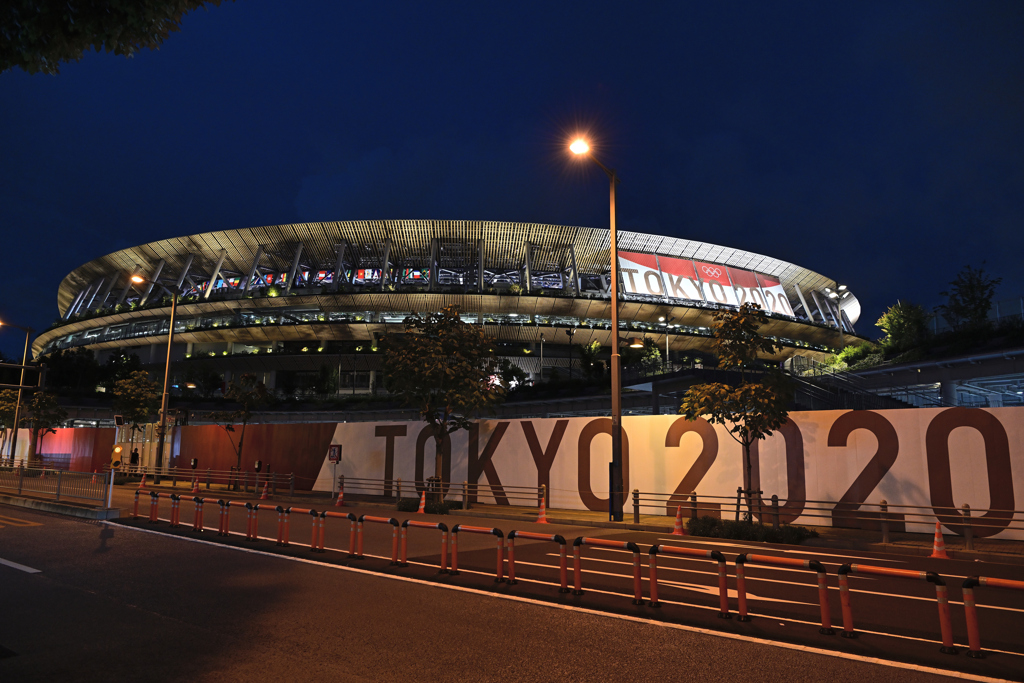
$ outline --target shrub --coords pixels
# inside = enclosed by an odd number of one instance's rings
[[[771,525],[742,521],[720,520],[710,516],[705,516],[695,519],[690,519],[687,523],[687,528],[691,536],[788,544],[800,544],[808,538],[815,538],[819,534],[815,531],[801,526],[781,525],[777,531]]]

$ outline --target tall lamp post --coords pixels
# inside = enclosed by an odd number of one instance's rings
[[[577,139],[570,144],[570,150],[579,157],[587,157],[600,167],[609,178],[610,188],[610,268],[611,282],[610,286],[611,310],[611,373],[612,425],[611,429],[612,445],[612,459],[609,476],[611,518],[615,521],[623,521],[623,473],[622,456],[621,362],[619,349],[618,296],[618,274],[615,201],[616,197],[616,185],[619,180],[614,170],[607,167],[594,156],[588,143],[582,139]]]
[[[159,483],[163,460],[164,447],[166,432],[167,410],[169,391],[169,371],[171,363],[171,352],[173,343],[177,301],[181,292],[176,288],[167,290],[171,293],[171,308],[168,337],[165,370],[157,434],[158,438],[156,461],[156,472],[154,476],[155,483]],[[140,275],[131,275],[131,281],[137,284],[147,283],[158,284]]]
[[[11,327],[21,330],[25,332],[25,341],[21,365],[20,376],[15,409],[10,450],[10,457],[12,464],[16,454],[16,449],[20,419],[20,411],[25,380],[25,368],[27,361],[27,356],[32,328],[22,327],[8,323],[0,322],[0,326]]]

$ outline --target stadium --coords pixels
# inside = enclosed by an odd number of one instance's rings
[[[33,342],[37,359],[58,350],[84,347],[103,357],[121,349],[137,354],[144,364],[163,365],[170,322],[172,293],[180,292],[171,357],[175,385],[182,388],[191,367],[218,374],[223,382],[242,373],[256,373],[271,390],[307,391],[325,367],[337,373],[337,391],[376,391],[376,341],[385,331],[400,330],[407,315],[455,305],[466,321],[481,325],[499,344],[498,354],[512,359],[534,379],[579,363],[572,350],[596,341],[607,351],[611,337],[609,230],[596,228],[486,221],[388,220],[297,224],[237,229],[161,240],[111,253],[81,265],[63,279],[58,294],[59,319]],[[620,231],[617,239],[620,267],[620,337],[651,340],[673,360],[695,359],[709,352],[712,317],[719,310],[752,301],[766,312],[770,321],[763,331],[783,344],[777,360],[798,356],[819,360],[854,337],[861,306],[853,294],[830,278],[777,258],[695,240]],[[132,282],[133,274],[147,279],[142,285]]]

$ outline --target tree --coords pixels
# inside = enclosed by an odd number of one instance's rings
[[[204,398],[211,398],[216,392],[222,388],[223,382],[222,376],[210,368],[202,366],[190,366],[184,373],[185,395],[191,395],[197,393]]]
[[[13,426],[14,422],[17,397],[17,391],[12,389],[0,390],[0,459],[6,450],[7,442],[9,435],[9,431]],[[11,456],[12,460],[14,456],[12,452]]]
[[[113,390],[114,398],[113,405],[115,412],[122,415],[131,426],[131,447],[134,451],[134,435],[140,429],[139,424],[147,421],[152,414],[159,409],[161,395],[157,384],[149,379],[148,373],[142,370],[133,372],[128,378],[118,380],[115,384]]]
[[[581,345],[580,349],[581,363],[581,367],[585,377],[593,377],[600,375],[600,367],[598,364],[598,357],[602,348],[600,342],[594,340],[589,344]]]
[[[141,370],[142,366],[141,361],[137,355],[126,351],[122,349],[112,354],[101,369],[101,384],[108,390],[112,390],[117,381],[129,378],[133,373]]]
[[[180,30],[181,19],[188,12],[208,4],[219,5],[221,0],[7,0],[4,10],[0,11],[0,72],[19,67],[29,73],[58,74],[60,63],[78,61],[89,48],[130,57],[144,48],[157,49],[172,32]]]
[[[85,392],[94,392],[96,387],[100,382],[102,370],[92,351],[83,347],[56,351],[46,356],[43,360],[47,367],[46,380],[47,387],[62,392],[67,390]]]
[[[655,367],[661,364],[661,350],[653,339],[645,336],[642,340],[643,344],[642,348],[633,348],[628,345],[621,346],[621,355],[623,367],[628,367],[639,364],[647,368]]]
[[[56,427],[60,426],[67,418],[67,413],[57,402],[56,396],[47,392],[37,391],[32,396],[27,405],[28,416],[21,420],[21,424],[29,428],[31,436],[28,459],[29,463],[33,463],[36,459],[37,452],[41,450],[43,439],[47,433],[56,433]]]
[[[730,436],[742,447],[744,488],[749,520],[752,514],[751,472],[750,449],[753,442],[765,439],[787,421],[792,392],[788,381],[777,368],[761,366],[761,355],[772,355],[782,346],[774,340],[761,335],[760,330],[767,322],[767,316],[757,307],[748,303],[735,310],[717,312],[714,317],[712,346],[719,357],[719,367],[739,372],[739,383],[706,383],[693,386],[686,393],[679,412],[690,422],[704,417],[711,423],[725,426]],[[750,372],[756,373],[757,382],[747,378]]]
[[[325,363],[319,367],[316,379],[313,386],[314,391],[320,395],[334,394],[337,391],[339,383],[339,368]]]
[[[502,358],[498,364],[498,378],[502,385],[510,392],[520,386],[524,386],[528,379],[528,374],[514,362],[507,358]]]
[[[970,327],[981,327],[988,323],[988,314],[991,309],[996,286],[1001,282],[1001,278],[989,278],[982,267],[976,269],[968,265],[964,267],[950,283],[951,289],[939,293],[947,298],[947,302],[936,309],[955,331]]]
[[[236,469],[241,471],[242,457],[246,427],[253,417],[253,410],[266,404],[269,400],[269,395],[264,384],[253,374],[243,374],[239,381],[230,383],[225,393],[225,399],[237,403],[239,407],[233,411],[216,411],[209,414],[208,418],[216,423],[225,430],[231,443],[236,456]],[[233,436],[236,431],[235,424],[241,425],[237,444]],[[238,490],[238,483],[237,478],[234,483],[234,489]]]
[[[922,343],[927,335],[927,325],[930,317],[920,305],[898,301],[895,305],[889,308],[879,319],[875,324],[886,334],[879,343],[888,350],[904,351],[915,347]]]
[[[445,437],[460,429],[467,429],[471,426],[467,415],[502,401],[509,387],[501,382],[499,364],[493,349],[493,342],[480,327],[463,322],[456,307],[446,307],[439,312],[421,316],[415,313],[405,321],[406,333],[402,335],[390,333],[383,337],[380,345],[384,353],[383,376],[386,388],[405,405],[416,408],[424,421],[431,426],[435,442],[435,476],[441,480],[443,471],[442,450]]]

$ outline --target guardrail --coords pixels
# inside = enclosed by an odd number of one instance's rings
[[[292,512],[310,514],[312,518],[311,552],[323,552],[323,524],[326,517],[350,520],[349,560],[363,558],[362,525],[368,521],[392,526],[392,566],[407,566],[407,531],[409,527],[432,528],[442,532],[441,573],[446,569],[447,557],[451,557],[450,576],[458,576],[458,533],[476,533],[494,536],[497,542],[496,582],[502,582],[505,543],[503,532],[496,528],[455,525],[448,534],[445,524],[406,519],[402,524],[393,518],[363,516],[358,519],[350,513],[273,506],[279,516],[277,544],[287,546],[289,517]],[[845,563],[837,572],[843,619],[843,637],[856,637],[848,580],[850,574],[926,581],[935,585],[941,640],[941,653],[956,654],[946,584],[942,577],[934,572]],[[827,573],[820,560],[740,553],[734,561],[739,621],[748,621],[745,566],[756,564],[778,568],[805,569],[816,573],[822,634],[832,634]],[[727,560],[722,550],[686,548],[659,544],[651,547],[648,554],[650,607],[660,608],[657,556],[663,555],[715,561],[718,565],[719,617],[730,618]],[[574,540],[574,596],[583,596],[580,548],[588,546],[627,551],[633,554],[633,605],[643,606],[640,549],[636,542],[580,537]],[[980,586],[1024,591],[1024,581],[984,577],[970,577],[962,584],[970,657],[983,657],[973,590]],[[517,586],[514,542],[516,538],[555,542],[561,547],[559,593],[568,592],[565,539],[561,536],[514,530],[508,534],[508,586]],[[232,506],[245,506],[250,513],[245,534],[246,540],[259,540],[255,514],[262,504],[237,501],[194,498],[198,517],[204,503],[216,502],[222,507],[219,534],[228,535],[228,512]],[[180,496],[165,492],[145,492],[150,499],[149,523],[159,523],[158,509],[161,497],[171,501],[171,524],[179,524]],[[196,519],[191,531],[203,531],[202,519]],[[534,579],[531,583],[557,585]],[[401,553],[399,561],[399,535],[401,529]],[[139,518],[137,506],[133,517]]]
[[[0,491],[10,492],[16,495],[51,499],[57,502],[69,500],[97,502],[109,507],[110,489],[112,478],[109,473],[79,472],[46,468],[20,467],[0,467]]]

